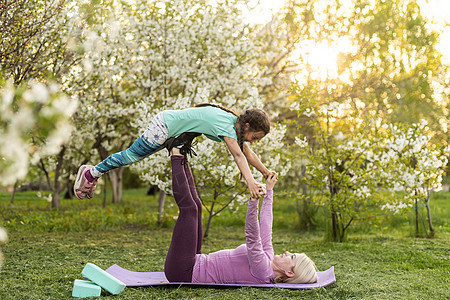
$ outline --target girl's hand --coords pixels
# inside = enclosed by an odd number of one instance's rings
[[[265,190],[262,183],[258,183],[255,181],[248,183],[248,185],[249,189],[252,200],[258,200],[264,193],[265,195]]]
[[[266,183],[266,188],[269,190],[273,190],[273,188],[277,182],[278,178],[278,174],[275,173],[275,175],[271,175],[267,178]]]

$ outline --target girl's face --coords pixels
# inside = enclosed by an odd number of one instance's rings
[[[244,141],[248,142],[252,144],[252,143],[257,141],[261,139],[265,136],[265,133],[262,131],[253,131],[246,129],[246,131],[244,133]]]

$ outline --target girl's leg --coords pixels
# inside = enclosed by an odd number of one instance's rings
[[[171,243],[166,258],[164,269],[165,274],[168,280],[172,282],[191,282],[192,278],[192,273],[196,257],[198,234],[198,210],[197,205],[191,194],[188,181],[183,163],[184,157],[175,155],[171,157],[172,169],[173,194],[176,202],[179,208],[179,215],[174,228]]]
[[[197,222],[198,226],[197,243],[197,254],[201,254],[202,242],[203,233],[202,220],[202,203],[198,195],[195,184],[193,176],[188,163],[187,160],[187,154],[186,156],[186,161],[184,165],[185,169],[186,176],[188,181],[191,194],[197,206],[198,212],[197,216],[198,218]]]
[[[103,161],[90,170],[90,174],[95,178],[97,178],[109,171],[116,168],[134,163],[141,160],[150,155],[162,149],[162,146],[168,137],[168,129],[164,121],[162,113],[158,113],[154,118],[146,130],[128,149],[111,155]]]

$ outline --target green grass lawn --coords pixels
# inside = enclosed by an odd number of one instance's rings
[[[81,271],[88,261],[105,269],[115,263],[125,268],[136,271],[162,271],[166,252],[169,246],[176,208],[169,197],[163,227],[156,226],[157,204],[153,197],[145,195],[144,189],[126,191],[123,203],[102,207],[102,197],[84,201],[63,200],[61,211],[50,210],[50,203],[36,197],[36,192],[19,193],[13,205],[9,205],[9,195],[5,193],[0,194],[0,225],[8,229],[9,241],[0,247],[6,259],[0,270],[0,299],[70,299],[73,281],[81,278]],[[387,217],[376,222],[354,224],[345,243],[334,243],[326,241],[323,220],[315,231],[301,232],[297,229],[298,219],[295,212],[295,203],[289,199],[276,199],[274,211],[273,245],[277,253],[287,250],[307,253],[322,271],[334,265],[337,282],[325,288],[309,290],[296,290],[249,288],[210,288],[181,286],[138,288],[128,288],[115,297],[102,292],[102,298],[121,299],[274,299],[448,299],[450,295],[450,232],[448,224],[450,194],[439,194],[433,202],[436,236],[432,239],[414,237],[412,216]],[[234,213],[226,211],[214,219],[210,233],[203,246],[204,253],[237,246],[244,242],[243,228],[245,213],[245,206]]]

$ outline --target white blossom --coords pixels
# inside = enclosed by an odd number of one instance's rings
[[[337,102],[333,102],[329,104],[325,109],[328,111],[336,111],[339,107],[339,103]]]
[[[23,97],[26,101],[30,102],[34,102],[35,101],[43,104],[48,102],[49,100],[50,94],[48,88],[43,84],[39,82],[30,82],[31,88],[24,92]]]
[[[82,120],[99,126],[84,125],[76,135],[88,137],[86,143],[93,143],[91,136],[107,127],[102,146],[110,152],[120,151],[116,145],[129,144],[146,128],[155,114],[166,109],[182,109],[204,102],[220,104],[241,112],[248,108],[262,108],[264,103],[258,91],[260,87],[271,82],[260,68],[258,42],[250,31],[244,38],[236,39],[236,34],[240,34],[243,26],[239,15],[222,7],[203,6],[200,14],[192,14],[193,5],[198,2],[181,0],[157,2],[157,7],[149,7],[147,1],[136,0],[133,5],[146,9],[134,9],[120,2],[113,10],[105,6],[105,23],[93,25],[84,35],[84,60],[94,67],[74,69],[78,76],[86,79],[90,90],[84,85],[74,85],[75,92],[83,102],[79,109]],[[207,186],[219,182],[226,188],[232,186],[234,192],[246,186],[238,181],[240,172],[224,143],[217,143],[202,137],[194,148],[198,155],[189,160],[198,187]],[[290,163],[278,151],[283,149],[286,126],[277,125],[272,127],[270,133],[252,147],[267,167],[284,175],[290,167]],[[156,185],[167,192],[171,192],[170,165],[167,152],[164,150],[132,165],[132,169],[138,172],[144,181]],[[130,127],[121,130],[107,120],[121,118],[129,123]],[[253,169],[255,180],[263,180],[262,175]],[[161,15],[162,11],[169,12],[177,17]],[[111,91],[115,93],[115,103],[111,99]],[[122,19],[118,27],[118,14]]]
[[[308,117],[311,117],[315,115],[315,111],[309,108],[306,108],[303,114]]]
[[[308,146],[308,143],[306,137],[305,137],[302,139],[298,138],[300,137],[295,137],[295,142],[299,147],[304,148]]]
[[[318,205],[327,205],[329,209],[335,209],[340,213],[347,216],[368,213],[371,208],[371,195],[384,191],[392,192],[392,198],[377,197],[376,201],[381,203],[380,208],[396,213],[400,213],[412,205],[415,200],[425,198],[430,191],[439,191],[442,187],[442,177],[448,161],[448,147],[442,154],[436,146],[430,144],[430,137],[427,133],[426,121],[421,123],[410,126],[391,124],[385,124],[380,127],[385,131],[383,136],[377,136],[352,134],[347,136],[344,141],[330,143],[328,139],[320,139],[320,134],[316,138],[316,148],[300,147],[299,157],[306,156],[306,178],[312,186],[319,190],[328,192],[332,190],[332,195],[315,200]],[[330,110],[336,109],[337,104],[333,103],[324,111],[319,120],[323,124],[331,118]],[[321,134],[324,130],[318,121],[314,128]],[[302,137],[295,137],[296,145],[302,145]]]
[[[290,109],[295,111],[299,111],[300,109],[300,103],[298,102],[294,102],[290,105]]]
[[[381,209],[386,210],[388,210],[394,213],[395,214],[397,214],[406,208],[410,207],[412,205],[402,202],[398,202],[400,203],[392,204],[387,203],[382,206]]]
[[[340,141],[344,139],[345,139],[345,135],[341,132],[343,131],[339,131],[338,134],[335,135],[335,139],[338,141]]]
[[[242,195],[238,195],[236,198],[236,201],[241,205],[242,205],[246,204],[249,199],[249,196]]]
[[[371,194],[369,188],[366,186],[362,186],[354,192],[357,197],[361,197],[365,198],[370,196]]]
[[[60,94],[57,86],[51,82],[47,85],[41,83],[37,83],[33,81],[29,82],[29,87],[21,95],[13,85],[11,80],[10,80],[0,87],[0,105],[3,109],[0,112],[0,122],[4,122],[8,125],[0,129],[0,185],[6,186],[12,184],[18,179],[24,178],[28,172],[30,162],[35,163],[41,157],[56,153],[63,142],[69,138],[72,129],[69,119],[76,106],[76,99],[67,100],[63,100],[64,104],[62,105],[58,102],[66,98]],[[17,96],[15,107],[11,107],[11,95]],[[33,133],[39,134],[39,140],[35,141],[31,140]],[[37,120],[48,120],[43,124],[37,124]],[[44,141],[44,147],[39,143],[40,139]],[[55,118],[59,121],[54,122]],[[47,142],[49,146],[45,146]]]

